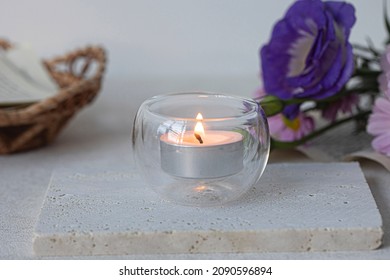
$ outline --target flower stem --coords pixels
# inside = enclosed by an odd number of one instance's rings
[[[366,76],[364,77],[370,76],[377,77],[383,72],[379,70],[374,70],[362,68],[357,68],[353,76]]]
[[[368,52],[374,55],[375,56],[379,57],[381,53],[381,52],[375,49],[371,46],[371,42],[369,47],[368,47],[357,44],[352,44],[353,48],[358,50]]]
[[[308,141],[313,139],[329,130],[330,130],[338,126],[347,122],[367,116],[372,112],[370,111],[364,111],[352,116],[339,120],[328,125],[320,129],[315,131],[299,140],[294,141],[290,142],[279,141],[274,139],[271,139],[271,149],[278,148],[284,149],[288,149],[296,147],[305,143]]]
[[[298,104],[301,104],[308,101],[315,101],[318,103],[329,103],[339,99],[344,96],[353,93],[365,93],[373,91],[373,92],[377,92],[378,88],[377,84],[374,84],[370,86],[362,86],[354,88],[349,89],[345,89],[341,91],[336,95],[320,100],[315,100],[308,98],[293,98],[282,102],[286,105]]]

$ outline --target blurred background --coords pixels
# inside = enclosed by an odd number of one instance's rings
[[[71,0],[63,1],[41,0],[30,1],[14,0],[0,0],[0,20],[1,36],[15,42],[30,43],[41,57],[48,58],[87,44],[101,44],[108,50],[109,60],[106,84],[121,80],[131,81],[135,84],[152,80],[160,85],[157,92],[151,92],[150,96],[166,92],[199,89],[214,91],[222,91],[233,94],[250,96],[259,83],[259,67],[258,50],[260,46],[268,41],[273,24],[285,13],[292,0],[265,1],[255,0],[166,0],[162,1],[144,0]],[[364,43],[369,36],[376,45],[382,44],[385,38],[385,30],[383,22],[383,1],[350,0],[355,6],[358,20],[352,32],[351,41]]]

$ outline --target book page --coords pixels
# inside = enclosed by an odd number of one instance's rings
[[[36,102],[56,94],[58,90],[58,86],[51,79],[45,67],[31,49],[24,47],[8,50],[0,53],[0,106],[8,106]]]
[[[371,144],[373,137],[364,131],[357,132],[355,122],[351,122],[339,126],[327,132],[306,144],[299,147],[297,149],[313,160],[325,162],[338,161],[348,161],[357,160],[360,158],[366,158],[377,162],[390,171],[390,158],[377,152],[372,149]]]

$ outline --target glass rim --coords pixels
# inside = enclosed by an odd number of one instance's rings
[[[246,119],[254,114],[258,115],[258,110],[262,111],[261,106],[257,102],[252,99],[239,96],[229,95],[223,93],[219,93],[202,91],[190,91],[186,92],[177,92],[165,94],[157,95],[150,98],[144,101],[143,104],[147,112],[152,115],[159,118],[164,119],[168,119],[180,121],[191,121],[195,122],[197,120],[194,118],[190,118],[173,116],[171,115],[158,113],[152,110],[151,106],[158,102],[172,98],[192,95],[197,98],[223,98],[240,102],[240,104],[249,104],[250,106],[247,111],[243,111],[239,116],[232,116],[216,118],[208,118],[204,120],[207,122],[221,122],[225,121],[234,120]]]

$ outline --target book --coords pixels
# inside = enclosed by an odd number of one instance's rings
[[[380,164],[388,170],[390,171],[390,158],[373,150],[371,143],[373,137],[365,131],[357,130],[355,122],[348,122],[325,133],[304,145],[298,147],[297,149],[313,160],[322,162],[351,161],[358,160],[362,158],[372,160]]]
[[[0,107],[10,107],[30,104],[55,95],[58,91],[58,86],[53,80],[42,62],[29,45],[18,45],[8,50],[4,50],[0,52]]]

